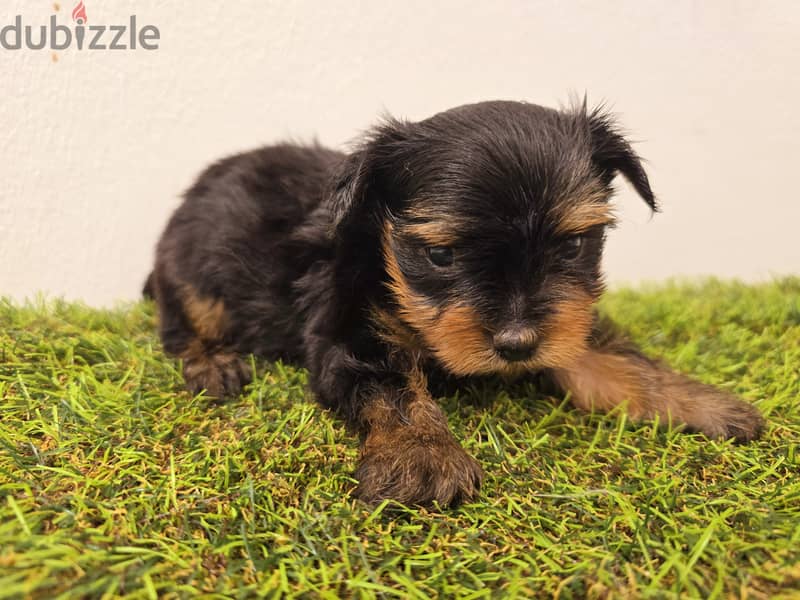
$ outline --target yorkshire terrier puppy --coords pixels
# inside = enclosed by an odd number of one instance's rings
[[[451,505],[476,497],[483,471],[449,431],[447,420],[429,391],[429,381],[495,374],[510,378],[538,372],[564,391],[578,408],[607,410],[623,403],[633,419],[659,418],[717,438],[755,439],[764,423],[757,409],[726,392],[694,381],[645,356],[598,317],[593,307],[603,289],[600,261],[606,232],[615,224],[610,201],[614,176],[623,175],[653,211],[658,206],[639,158],[606,114],[581,107],[559,111],[519,102],[486,102],[454,108],[419,122],[389,120],[376,127],[349,156],[317,146],[277,145],[227,158],[209,167],[187,192],[158,243],[155,266],[145,289],[157,302],[161,336],[166,351],[182,359],[187,388],[216,397],[236,396],[251,376],[244,354],[295,362],[309,369],[311,387],[321,405],[336,412],[362,438],[356,495],[369,503],[388,498],[405,503]]]

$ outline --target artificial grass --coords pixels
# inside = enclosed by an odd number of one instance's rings
[[[524,385],[489,384],[443,400],[454,432],[487,470],[480,500],[455,510],[434,511],[383,505],[371,509],[350,498],[358,445],[340,424],[306,397],[304,370],[281,364],[259,366],[257,381],[237,400],[220,405],[182,391],[178,365],[164,355],[155,334],[152,304],[143,303],[108,311],[57,301],[0,305],[0,597],[280,597],[488,597],[493,596],[758,598],[799,597],[800,579],[800,278],[754,286],[710,281],[613,292],[602,305],[645,349],[704,381],[727,387],[759,406],[769,423],[762,440],[744,446],[627,421],[623,415],[585,415]]]

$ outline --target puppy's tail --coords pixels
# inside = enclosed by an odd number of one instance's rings
[[[155,298],[155,287],[154,274],[152,271],[148,276],[146,280],[142,290],[142,294],[145,299],[151,299],[151,300]]]

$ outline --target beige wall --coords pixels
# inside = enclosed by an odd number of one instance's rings
[[[800,271],[798,172],[800,162],[800,2],[673,1],[555,2],[221,1],[85,0],[90,25],[122,23],[135,11],[141,24],[157,24],[162,35],[159,51],[61,51],[55,63],[49,51],[0,50],[3,91],[0,114],[0,293],[20,298],[43,291],[100,305],[136,297],[152,258],[152,247],[178,196],[199,169],[218,156],[290,136],[340,145],[365,128],[382,110],[418,119],[453,105],[490,98],[524,99],[554,106],[585,90],[592,101],[609,100],[649,162],[652,181],[665,211],[652,219],[624,184],[619,198],[623,223],[611,236],[606,263],[610,279],[617,282],[701,274],[754,279]],[[0,26],[22,13],[25,23],[44,24],[55,9],[52,1],[2,0]],[[59,19],[68,23],[73,2],[61,2]]]

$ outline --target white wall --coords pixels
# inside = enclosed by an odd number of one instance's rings
[[[90,24],[122,24],[135,12],[140,24],[155,23],[162,33],[159,51],[61,51],[55,63],[50,51],[0,50],[0,293],[19,298],[43,291],[100,305],[137,296],[152,259],[153,245],[181,191],[207,162],[228,153],[290,136],[340,145],[368,126],[383,109],[414,120],[461,103],[492,98],[525,99],[553,106],[567,101],[571,92],[610,102],[648,160],[653,184],[665,211],[652,219],[630,190],[621,185],[622,226],[611,237],[606,263],[611,281],[633,281],[679,275],[713,274],[753,279],[800,271],[798,172],[800,154],[800,2],[731,1],[497,2],[282,1],[85,0]],[[22,13],[26,24],[44,24],[55,9],[52,1],[2,0],[0,26]],[[73,0],[61,4],[58,19],[69,23]]]

